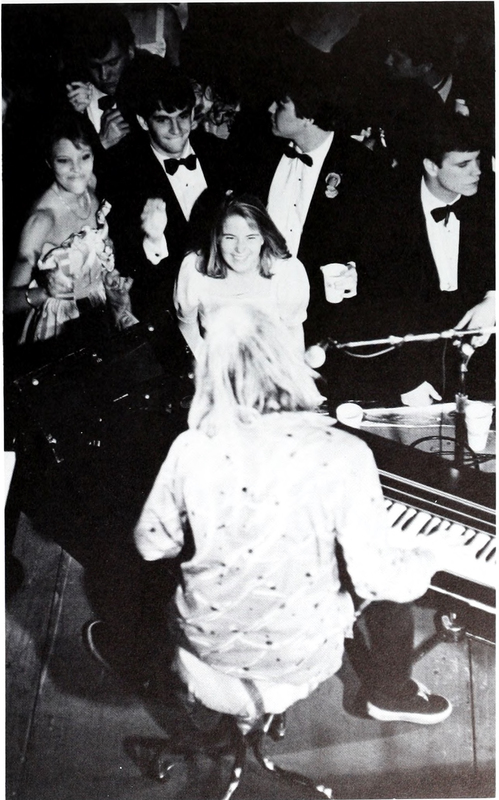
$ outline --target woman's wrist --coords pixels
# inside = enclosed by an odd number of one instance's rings
[[[47,291],[41,287],[26,287],[24,294],[27,306],[30,308],[39,308],[45,301],[48,297]]]

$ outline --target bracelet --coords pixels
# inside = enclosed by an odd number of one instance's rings
[[[29,295],[29,291],[30,287],[28,287],[25,292],[25,298],[28,305],[33,308],[37,308],[37,306],[30,300]]]

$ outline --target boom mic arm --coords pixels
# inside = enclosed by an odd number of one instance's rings
[[[429,342],[441,339],[456,339],[468,336],[497,333],[495,326],[485,328],[466,329],[462,330],[451,329],[438,333],[416,334],[407,334],[403,336],[392,335],[385,338],[341,343],[331,338],[326,339],[308,348],[305,353],[305,359],[308,365],[315,369],[325,364],[327,349],[332,348],[339,350],[359,348],[380,345],[388,345],[392,348],[410,342]],[[472,353],[468,353],[470,358]]]

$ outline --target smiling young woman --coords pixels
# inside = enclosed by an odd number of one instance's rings
[[[118,324],[118,317],[125,309],[128,322],[136,321],[130,314],[127,282],[114,270],[114,253],[105,218],[110,204],[99,204],[95,191],[94,161],[90,135],[84,118],[74,112],[56,120],[47,141],[46,159],[53,176],[53,182],[35,204],[22,232],[17,258],[12,269],[5,297],[5,310],[7,314],[23,313],[27,315],[19,344],[50,339],[68,330],[68,324],[82,314],[99,313],[109,309],[110,299],[114,322]]]
[[[230,196],[222,203],[212,229],[210,246],[204,251],[190,252],[183,261],[175,288],[174,299],[180,329],[195,358],[202,342],[203,316],[213,307],[236,301],[249,302],[266,310],[286,325],[298,350],[304,351],[303,323],[306,318],[309,295],[309,283],[303,263],[289,254],[285,241],[259,200],[251,196],[243,195],[239,197]]]

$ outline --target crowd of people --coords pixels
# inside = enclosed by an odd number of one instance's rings
[[[19,12],[4,13],[4,344],[7,382],[41,364],[142,324],[166,373],[178,368],[181,350],[196,373],[187,431],[174,443],[135,529],[137,547],[146,560],[177,558],[191,536],[196,553],[181,563],[182,578],[174,598],[174,669],[198,701],[217,712],[235,715],[245,733],[257,724],[263,712],[279,713],[335,672],[355,620],[354,603],[341,586],[335,546],[341,545],[356,597],[371,602],[366,615],[373,658],[365,697],[369,714],[379,719],[435,723],[449,715],[452,705],[411,679],[412,621],[408,603],[425,592],[437,562],[419,549],[400,551],[390,539],[375,467],[368,449],[316,412],[323,402],[315,381],[331,403],[349,399],[422,405],[454,396],[461,352],[441,341],[407,347],[361,363],[331,352],[320,376],[304,363],[306,348],[324,340],[346,341],[457,329],[482,330],[470,339],[477,351],[469,364],[469,393],[481,399],[494,398],[494,352],[489,333],[494,324],[494,108],[491,4],[367,3],[328,53],[302,38],[295,4],[268,4],[256,16],[264,28],[242,23],[248,9],[237,3],[237,27],[227,7],[225,21],[219,4],[195,4],[162,57],[137,47],[125,11],[115,4],[42,7],[44,25],[58,24],[58,35],[47,36],[40,77],[20,68]],[[336,302],[327,301],[322,267],[334,263],[349,265],[357,289]],[[86,644],[105,662],[105,622],[86,627]]]

